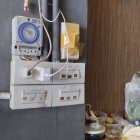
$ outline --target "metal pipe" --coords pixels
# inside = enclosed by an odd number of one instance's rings
[[[59,43],[60,38],[59,23],[59,18],[57,21],[53,23],[53,41],[52,39],[53,44],[52,59],[52,61],[58,61],[60,56],[60,52]],[[57,15],[59,11],[59,0],[52,0],[53,4],[53,11],[52,9],[53,13],[53,14],[52,18],[53,16],[53,20]]]
[[[24,11],[29,11],[29,0],[24,0]]]
[[[44,31],[43,40],[43,51],[42,49],[43,54],[41,59],[45,57],[48,53],[48,46],[49,48],[48,44],[48,40],[45,32]],[[47,18],[49,17],[48,10],[48,0],[42,0],[42,11],[43,15]],[[46,26],[47,26],[47,25],[46,24]]]

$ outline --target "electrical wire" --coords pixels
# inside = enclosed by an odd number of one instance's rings
[[[32,57],[30,56],[23,56],[29,61],[33,60],[32,59]]]
[[[31,61],[32,59],[32,57],[28,56],[22,56],[24,57],[20,56],[20,59],[26,61]]]
[[[64,69],[67,65],[69,61],[68,47],[68,45],[70,41],[68,34],[67,28],[66,21],[65,17],[62,11],[59,9],[59,11],[56,17],[57,18],[55,18],[52,20],[50,20],[46,18],[45,17],[42,12],[42,15],[43,19],[48,22],[55,22],[58,18],[60,15],[61,13],[62,18],[63,18],[66,32],[65,35],[66,33],[66,41],[67,39],[66,43],[67,41],[66,46],[67,51],[66,49],[67,58],[65,63],[59,70],[52,74],[49,74],[48,77],[52,77]]]
[[[48,22],[52,23],[56,21],[60,15],[61,14],[61,10],[60,9],[56,17],[57,18],[55,18],[52,20],[47,19],[43,14],[42,12],[42,15],[43,19],[47,21]]]
[[[45,25],[42,17],[41,10],[41,4],[40,0],[38,0],[39,14],[41,23],[47,35],[49,42],[50,46],[48,47],[50,47],[48,55],[44,58],[40,60],[34,65],[32,67],[29,71],[31,72],[35,66],[36,66],[40,63],[48,59],[51,54],[52,50],[52,45],[51,38]]]
[[[69,43],[73,44],[70,39],[68,33],[67,29],[66,20],[64,15],[62,11],[59,9],[59,11],[56,17],[52,20],[47,19],[43,14],[42,12],[42,15],[43,19],[48,22],[52,23],[56,21],[60,15],[61,15],[64,21],[65,28],[66,32],[66,38],[68,39],[68,43],[66,44],[71,44]]]
[[[42,13],[41,8],[41,2],[42,1],[38,0],[39,11],[40,19],[42,25],[47,35],[49,41],[50,47],[48,55],[43,59],[39,61],[34,65],[32,67],[29,71],[30,74],[31,72],[35,66],[36,66],[40,63],[46,60],[46,58],[47,60],[50,55],[51,55],[52,49],[52,44],[50,36],[46,27],[44,23],[43,19],[49,22],[55,22],[58,18],[61,13],[61,15],[64,21],[66,32],[66,40],[67,44],[66,42],[67,51],[66,49],[67,57],[66,61],[64,65],[65,66],[63,66],[57,71],[55,73],[46,75],[48,77],[52,77],[61,71],[67,66],[69,58],[68,50],[69,38],[67,30],[66,21],[65,17],[61,10],[60,9],[55,19],[53,20],[49,20],[46,18],[45,17]]]

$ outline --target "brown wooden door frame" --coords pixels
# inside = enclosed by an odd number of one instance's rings
[[[125,105],[125,97],[124,90],[126,82],[130,81],[134,73],[140,70],[140,10],[140,0],[88,0],[88,36],[87,59],[86,82],[86,102],[91,104],[94,110],[98,110],[103,111],[109,113],[113,113],[115,112],[124,115]]]

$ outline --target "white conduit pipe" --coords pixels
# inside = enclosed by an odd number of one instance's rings
[[[10,100],[11,96],[10,92],[0,92],[0,100]]]

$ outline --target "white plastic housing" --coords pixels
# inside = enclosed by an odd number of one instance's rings
[[[15,55],[25,55],[36,56],[40,56],[41,54],[41,49],[43,42],[43,28],[41,24],[39,19],[31,18],[29,17],[17,16],[13,18],[12,23],[12,54]],[[18,31],[19,27],[24,23],[25,23],[28,22],[32,23],[38,28],[39,32],[39,38],[35,43],[29,44],[25,43],[20,39]]]
[[[51,74],[52,68],[52,63],[44,62],[41,63],[37,65],[38,66],[34,68],[32,72],[32,75],[27,76],[28,71],[33,65],[37,63],[36,61],[25,61],[19,60],[21,61],[17,60],[19,61],[12,61],[11,64],[11,85],[45,85],[52,84],[52,78],[47,77],[47,74]]]
[[[61,48],[61,58],[62,60],[67,59],[67,48]],[[77,54],[73,55],[68,54],[70,55],[68,55],[70,61],[71,60],[79,60],[80,55],[79,54],[78,52]]]
[[[61,48],[60,52],[61,50],[61,59],[64,60],[62,59],[67,59],[67,48]],[[79,52],[73,55],[70,55],[70,53],[68,54],[69,60],[78,60],[80,55],[79,56]],[[62,22],[61,25],[61,34],[67,33],[66,32],[66,27],[64,22]],[[66,39],[65,41],[66,45],[68,43]]]
[[[41,85],[42,86],[35,85],[31,85],[33,86],[10,86],[11,97],[10,102],[10,108],[14,110],[17,109],[23,109],[36,108],[51,107],[52,99],[52,86],[48,85],[43,85],[45,86]]]
[[[76,85],[72,84],[74,85],[54,85],[53,88],[53,96],[52,105],[53,107],[60,106],[76,105],[80,104],[84,104],[85,102],[85,91],[84,84],[74,84]]]
[[[53,84],[79,84],[77,83],[81,84],[85,83],[85,63],[68,63],[66,67],[61,71],[53,77]],[[63,65],[64,67],[64,63],[53,63],[53,72],[55,72],[59,70]]]

